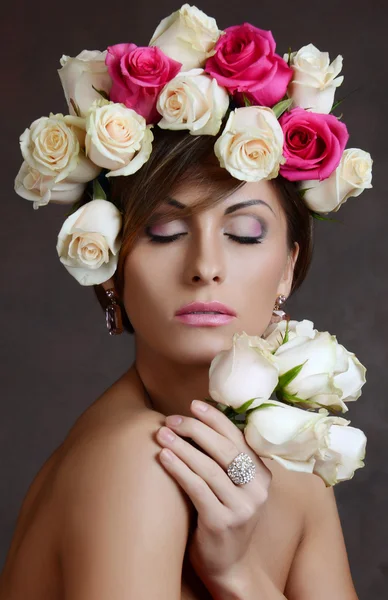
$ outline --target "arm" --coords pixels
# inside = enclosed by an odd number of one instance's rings
[[[189,508],[179,487],[165,472],[155,456],[161,449],[152,437],[159,425],[160,416],[156,415],[137,417],[118,432],[98,434],[83,442],[82,448],[75,450],[62,471],[57,489],[61,524],[60,554],[65,600],[152,600],[180,600],[182,567],[189,526]]]
[[[322,480],[316,476],[308,476],[310,480],[305,492],[305,524],[304,533],[293,562],[286,585],[285,595],[288,600],[351,600],[359,600],[353,585],[347,554],[333,488],[326,488]]]

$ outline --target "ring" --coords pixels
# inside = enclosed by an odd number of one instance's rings
[[[248,454],[241,452],[235,458],[229,465],[227,469],[227,474],[232,481],[236,485],[241,485],[245,484],[254,479],[256,470],[254,462]]]

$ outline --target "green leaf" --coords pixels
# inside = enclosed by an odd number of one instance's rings
[[[290,67],[291,60],[291,57],[292,51],[290,46],[288,50],[288,56],[287,63]]]
[[[282,343],[281,345],[283,345],[287,343],[289,339],[289,324],[288,319],[286,323],[286,328]]]
[[[287,386],[290,382],[292,382],[301,371],[303,367],[309,359],[305,359],[307,360],[302,364],[296,366],[291,369],[279,377],[279,381],[275,391],[280,390],[281,390]]]
[[[310,210],[310,213],[314,219],[321,221],[329,221],[336,222],[340,223],[341,222],[337,219],[335,219],[323,216],[323,215],[314,211]]]
[[[257,398],[252,398],[246,402],[238,408],[234,409],[237,414],[241,414],[247,411],[247,410],[256,399]]]
[[[245,106],[246,107],[252,106],[252,104],[250,100],[244,95],[246,94],[243,94],[243,98]]]
[[[278,120],[282,114],[290,108],[293,102],[292,98],[288,98],[288,99],[278,102],[272,109],[276,116]]]
[[[98,199],[107,200],[107,197],[100,183],[97,178],[93,180],[93,198],[94,200]]]
[[[295,395],[288,394],[286,391],[282,390],[277,390],[276,395],[277,399],[281,402],[293,405],[299,403],[303,404],[304,403],[308,403],[311,401],[308,399],[303,399],[299,398]]]
[[[274,406],[274,404],[270,402],[266,402],[253,409],[252,410],[251,412],[265,408],[269,407]]]
[[[108,100],[109,100],[109,96],[105,90],[100,90],[94,87],[94,85],[92,85],[92,88],[105,99]]]
[[[78,105],[73,98],[70,98],[70,103],[72,106],[75,112],[77,117],[81,117],[81,113],[80,109]]]

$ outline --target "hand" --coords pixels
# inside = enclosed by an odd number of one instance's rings
[[[191,410],[199,418],[183,417],[181,424],[173,425],[177,415],[166,417],[166,424],[170,427],[162,427],[157,434],[158,441],[164,448],[159,455],[163,465],[190,497],[198,513],[197,525],[189,545],[189,554],[192,565],[201,579],[206,582],[230,578],[231,572],[245,571],[244,560],[247,556],[255,527],[260,516],[260,507],[266,501],[272,476],[270,471],[263,462],[246,443],[243,433],[218,409],[195,399],[191,405]],[[254,479],[241,486],[234,484],[226,473],[228,465],[242,451],[247,453],[255,463],[256,475]],[[201,452],[180,436],[190,438],[206,452]],[[173,435],[174,439],[170,441],[163,437],[163,433]],[[198,409],[202,406],[207,409],[203,412]]]

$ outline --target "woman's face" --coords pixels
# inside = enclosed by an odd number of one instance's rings
[[[269,323],[276,298],[280,293],[288,297],[291,287],[293,270],[298,251],[297,245],[291,254],[287,247],[287,222],[275,189],[267,180],[246,184],[219,203],[190,218],[180,219],[174,216],[166,223],[154,223],[141,234],[125,261],[123,302],[135,332],[137,345],[180,363],[191,364],[208,364],[218,352],[231,346],[233,333],[245,331],[248,335],[262,335]],[[199,326],[182,322],[174,313],[183,306],[194,301],[203,302],[218,301],[233,309],[236,314],[228,323],[216,326]],[[198,188],[184,186],[174,192],[174,200],[186,205],[198,202]],[[169,207],[166,203],[157,210],[161,215]],[[257,203],[243,206],[249,200]]]

